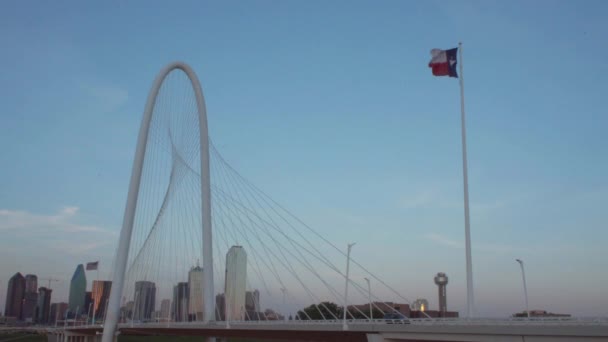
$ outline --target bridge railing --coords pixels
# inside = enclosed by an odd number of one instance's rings
[[[532,317],[530,318],[476,318],[472,319],[464,318],[430,318],[402,319],[353,319],[345,321],[350,325],[389,324],[435,325],[453,326],[472,325],[504,326],[517,325],[608,325],[608,317]],[[340,325],[344,322],[340,320],[262,320],[258,321],[232,321],[228,322],[222,321],[216,321],[207,325],[218,326],[270,325]],[[150,322],[148,323],[126,323],[119,325],[122,327],[169,327],[192,326],[199,326],[206,325],[201,322]]]
[[[410,319],[411,324],[424,325],[490,325],[494,326],[501,325],[509,326],[518,325],[608,325],[608,317],[533,317],[527,318],[475,318],[471,319],[465,318],[444,318],[422,319]]]
[[[368,319],[361,319],[347,320],[348,325],[371,325],[404,324],[431,326],[540,326],[608,326],[608,317],[532,317],[530,318],[476,318],[472,319],[464,318],[450,318],[412,319],[393,320],[377,319],[372,320]],[[277,326],[284,325],[288,326],[301,325],[312,325],[323,326],[340,325],[344,322],[340,320],[261,320],[259,321],[230,321],[228,324],[224,321],[217,321],[205,324],[201,322],[171,322],[125,323],[119,324],[119,328],[164,328],[186,327],[241,328],[245,326]],[[57,326],[58,329],[66,328],[91,329],[98,329],[103,328],[101,324],[82,324],[78,325]]]

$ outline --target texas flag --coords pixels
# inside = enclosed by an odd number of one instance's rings
[[[438,76],[448,76],[458,78],[458,75],[456,70],[457,60],[457,52],[458,48],[448,49],[450,50],[432,49],[431,52],[432,58],[428,65],[432,70],[433,75]]]

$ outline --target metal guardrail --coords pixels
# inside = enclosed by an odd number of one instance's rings
[[[395,320],[376,319],[372,320],[367,319],[347,320],[347,324],[352,325],[375,325],[398,324],[408,324],[422,326],[608,326],[608,317],[591,317],[587,318],[569,317],[532,317],[530,318],[508,318],[504,319],[496,318],[423,318]],[[151,322],[123,323],[119,324],[119,328],[161,328],[165,327],[169,328],[186,327],[215,327],[219,328],[231,326],[238,326],[240,327],[249,325],[262,326],[266,325],[270,326],[287,325],[291,326],[298,325],[321,325],[325,326],[334,325],[342,325],[343,320],[261,320],[259,321],[230,321],[228,325],[226,321],[216,321],[211,323],[205,324],[201,322]],[[84,329],[98,329],[103,328],[103,324],[82,324],[84,325],[59,326],[55,329],[73,328]],[[52,329],[55,327],[48,327]]]

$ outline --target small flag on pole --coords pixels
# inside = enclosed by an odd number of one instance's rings
[[[90,262],[86,264],[86,270],[97,270],[98,268],[99,261],[95,261],[97,262]]]
[[[450,50],[432,49],[431,52],[432,58],[429,63],[429,67],[432,68],[432,72],[434,76],[446,76],[458,78],[457,69],[456,70],[457,62],[457,54],[458,48],[448,49]]]

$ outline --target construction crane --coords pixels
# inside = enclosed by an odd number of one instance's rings
[[[50,277],[48,278],[40,278],[40,280],[48,281],[48,286],[47,288],[51,289],[51,282],[59,282],[60,280]]]

